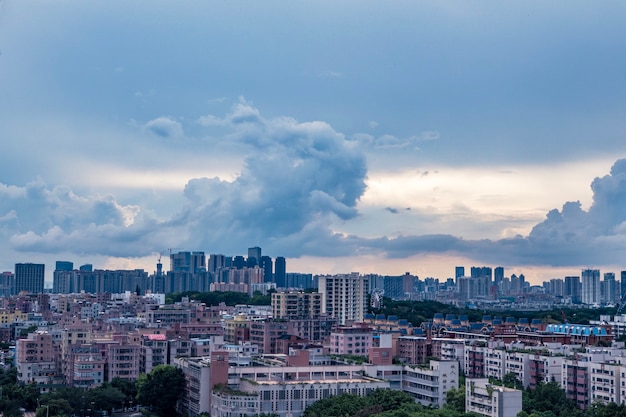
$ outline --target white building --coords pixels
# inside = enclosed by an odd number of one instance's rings
[[[582,303],[590,305],[599,305],[601,301],[601,291],[600,270],[596,269],[584,269],[581,274],[582,276]]]
[[[369,278],[356,272],[348,274],[318,276],[318,287],[319,291],[322,295],[322,312],[338,319],[341,325],[345,325],[347,321],[355,321],[360,322],[364,320],[364,316],[367,311],[367,302],[369,290]]]
[[[445,402],[447,391],[453,388],[458,389],[459,365],[457,361],[438,361],[432,360],[427,367],[405,365],[402,377],[402,391],[408,393],[414,397],[415,401],[425,406],[441,407]]]
[[[522,391],[490,384],[487,378],[467,378],[465,390],[466,397],[465,412],[468,413],[472,412],[485,417],[515,417],[522,409]]]

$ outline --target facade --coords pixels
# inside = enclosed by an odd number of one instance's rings
[[[273,317],[279,319],[300,319],[319,318],[322,308],[322,295],[319,293],[289,292],[280,291],[272,294],[271,301]]]
[[[330,335],[330,339],[329,354],[367,356],[369,348],[372,346],[372,329],[368,327],[356,327],[338,326]]]
[[[45,266],[44,264],[25,263],[15,264],[15,294],[18,294],[23,291],[30,293],[43,293],[44,286]]]
[[[283,257],[276,257],[274,267],[274,281],[278,288],[282,288],[286,287],[286,259]]]
[[[16,356],[17,377],[19,381],[29,384],[31,383],[35,384],[41,392],[46,392],[54,387],[62,385],[62,375],[57,366],[53,342],[53,338],[51,334],[42,332],[30,333],[27,338],[17,340],[16,345],[17,349]]]
[[[522,391],[494,385],[490,384],[488,379],[478,379],[466,378],[465,395],[466,400],[465,413],[475,413],[481,416],[488,417],[516,417],[519,412],[522,411]]]
[[[360,275],[359,273],[353,272],[354,273],[329,276],[318,276],[318,289],[322,296],[322,312],[338,319],[341,325],[345,325],[348,321],[359,322],[363,321],[367,310],[367,303],[369,291],[369,279]]]
[[[457,389],[459,381],[459,366],[457,361],[438,361],[432,360],[427,367],[414,366],[404,366],[402,381],[402,391],[406,392],[414,397],[415,401],[425,406],[442,407],[445,402],[446,393],[450,389]]]
[[[601,291],[600,274],[600,270],[596,269],[586,269],[581,272],[582,282],[582,303],[590,305],[599,305],[601,302]]]
[[[421,364],[426,362],[426,358],[430,355],[431,351],[430,349],[432,345],[426,336],[400,336],[397,341],[397,357],[400,362],[407,364]]]

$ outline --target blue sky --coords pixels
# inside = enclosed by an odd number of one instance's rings
[[[533,281],[578,273],[584,266],[616,271],[626,268],[622,255],[626,249],[626,99],[626,7],[623,2],[533,1],[499,3],[483,1],[398,2],[350,1],[339,2],[235,1],[54,1],[4,0],[0,2],[0,222],[1,270],[12,270],[14,262],[45,262],[49,271],[57,259],[111,268],[142,267],[152,272],[159,253],[175,248],[236,255],[257,244],[270,256],[287,256],[290,271],[324,273],[356,271],[392,274],[411,273],[442,278],[452,275],[455,265],[503,265],[509,273],[523,273]]]

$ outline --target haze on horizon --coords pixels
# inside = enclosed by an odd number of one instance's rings
[[[256,245],[267,255],[287,257],[288,271],[327,273],[356,271],[398,275],[405,272],[444,279],[454,274],[454,265],[505,266],[506,275],[524,273],[531,282],[578,273],[586,266],[616,272],[626,269],[626,124],[626,9],[622,2],[534,1],[511,3],[444,1],[434,3],[357,1],[301,3],[270,0],[259,2],[171,1],[69,0],[44,2],[7,0],[0,2],[0,249],[0,270],[13,270],[15,262],[44,262],[49,275],[57,259],[104,268],[153,268],[159,255],[171,248],[237,255]]]

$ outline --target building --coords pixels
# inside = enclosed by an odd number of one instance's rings
[[[274,281],[279,288],[283,288],[287,286],[286,283],[286,261],[284,257],[276,257],[274,265]]]
[[[30,293],[43,293],[44,288],[45,264],[23,263],[19,263],[15,265],[15,293],[18,294],[23,291]]]
[[[7,297],[15,294],[15,274],[9,271],[0,273],[0,296]]]
[[[317,318],[320,316],[322,308],[322,295],[319,293],[290,292],[280,291],[272,294],[271,301],[273,317],[279,319],[302,319]]]
[[[582,288],[580,280],[580,277],[574,276],[566,276],[564,280],[564,296],[570,299],[572,303],[582,303]]]
[[[369,348],[373,345],[372,329],[366,326],[356,326],[352,327],[342,326],[338,326],[331,332],[330,339],[329,354],[367,356]]]
[[[254,266],[261,266],[262,250],[260,247],[250,247],[252,248],[248,248],[248,265],[249,267]],[[253,259],[255,261],[250,261]]]
[[[426,366],[404,366],[402,378],[402,384],[401,389],[412,396],[417,402],[425,406],[440,407],[444,405],[447,392],[450,389],[457,389],[459,381],[459,366],[457,361],[439,361],[433,360]]]
[[[63,381],[55,360],[55,352],[53,346],[53,338],[51,334],[43,332],[38,332],[34,333],[30,333],[26,339],[17,339],[16,344],[17,350],[16,354],[17,380],[27,384],[35,384],[42,393],[47,392],[52,388],[62,385]]]
[[[516,417],[519,412],[522,411],[522,391],[490,384],[488,379],[482,379],[466,378],[465,395],[466,400],[465,409],[465,413],[475,413],[481,416],[490,417]]]
[[[359,273],[355,272],[348,274],[318,276],[318,290],[322,295],[322,312],[338,319],[341,325],[345,325],[348,321],[359,322],[363,321],[367,310],[367,305],[369,289],[369,279],[360,275]]]
[[[601,291],[600,274],[600,270],[596,269],[586,269],[581,272],[582,280],[582,303],[590,305],[599,305],[601,302]]]

